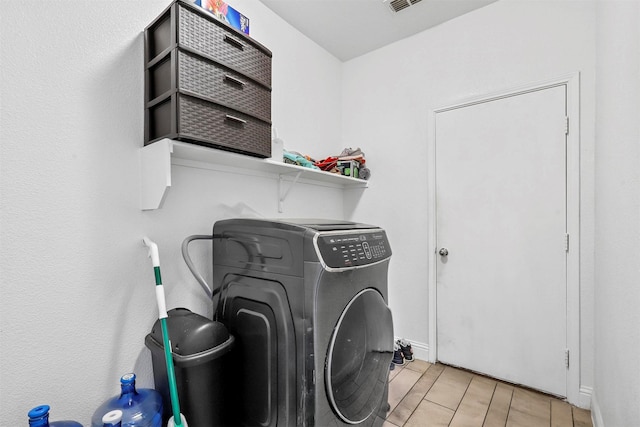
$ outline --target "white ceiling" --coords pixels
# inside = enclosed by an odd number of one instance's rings
[[[346,61],[437,25],[461,15],[484,6],[497,0],[422,0],[397,12],[393,12],[389,5],[390,0],[259,0],[287,22],[342,61]]]

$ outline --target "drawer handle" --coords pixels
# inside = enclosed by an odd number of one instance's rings
[[[246,124],[247,122],[247,121],[237,117],[227,114],[225,118],[242,124]]]
[[[224,37],[224,41],[228,43],[241,50],[244,50],[244,45],[240,41],[233,38],[225,34]]]
[[[236,84],[240,86],[244,86],[246,83],[242,81],[241,80],[227,74],[225,74],[224,77],[224,79]]]

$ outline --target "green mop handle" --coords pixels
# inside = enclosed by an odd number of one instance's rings
[[[150,249],[150,254],[154,269],[156,288],[156,296],[159,312],[159,318],[161,325],[165,355],[166,367],[174,422],[176,427],[182,427],[182,419],[180,411],[176,381],[170,341],[168,333],[166,305],[159,264],[159,258],[157,245],[144,237],[144,242]]]
[[[168,316],[165,310],[164,317],[160,317],[166,363],[167,375],[169,381],[170,397],[175,425],[178,427],[182,426],[181,420],[179,403],[176,380],[171,348],[171,344],[168,333],[167,318]],[[159,267],[154,267],[154,269],[156,280],[156,287],[162,287],[162,285]]]

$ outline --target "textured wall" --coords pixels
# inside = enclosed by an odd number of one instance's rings
[[[596,129],[596,247],[595,362],[594,413],[598,427],[636,425],[640,416],[640,273],[640,127],[638,119],[640,115],[640,3],[636,1],[604,1],[598,1],[597,44],[597,102]]]
[[[420,344],[420,348],[428,348],[428,258],[426,245],[428,232],[427,140],[429,130],[427,124],[429,110],[447,106],[475,97],[580,72],[581,84],[581,123],[580,127],[581,185],[581,342],[582,356],[581,385],[592,386],[593,352],[593,179],[595,47],[595,4],[588,1],[541,1],[501,0],[419,34],[345,63],[343,82],[343,141],[358,140],[367,145],[377,169],[371,179],[373,184],[355,210],[354,215],[365,221],[384,225],[394,237],[391,241],[394,250],[390,278],[390,297],[397,334]],[[383,199],[385,208],[379,208]]]
[[[211,314],[211,307],[180,257],[180,244],[186,235],[210,232],[214,220],[235,216],[278,216],[275,180],[179,166],[174,167],[173,184],[162,210],[147,212],[139,211],[139,150],[143,142],[143,29],[169,4],[169,0],[107,1],[68,0],[47,2],[0,2],[1,66],[0,273],[0,426],[26,425],[28,409],[44,402],[52,406],[51,419],[75,419],[88,426],[91,414],[105,399],[118,392],[119,376],[133,370],[139,375],[139,386],[152,386],[150,356],[143,342],[157,315],[152,268],[140,240],[145,233],[158,243],[169,308],[182,305],[204,314]],[[252,36],[273,51],[273,121],[288,147],[319,156],[339,152],[341,63],[256,2],[238,2],[237,8],[251,19]],[[287,199],[283,216],[343,217],[342,193],[334,188],[306,185],[296,186]],[[206,277],[210,275],[208,246],[194,243],[193,255]]]
[[[137,371],[142,387],[151,385],[150,359],[143,341],[156,316],[150,264],[139,240],[145,233],[158,242],[169,307],[185,306],[206,315],[212,310],[179,256],[179,246],[185,235],[209,232],[215,219],[244,215],[278,216],[275,181],[181,166],[174,167],[173,186],[161,211],[140,212],[138,151],[142,143],[142,29],[168,4],[168,0],[90,2],[82,0],[61,0],[53,2],[0,2],[0,421],[0,425],[25,425],[27,409],[44,402],[53,405],[52,419],[73,418],[87,424],[95,407],[118,390],[117,381],[122,372]],[[251,18],[252,35],[274,52],[273,121],[288,148],[320,156],[347,146],[362,146],[372,167],[371,186],[362,198],[348,191],[345,200],[335,189],[306,184],[293,189],[282,216],[349,217],[387,227],[394,252],[390,278],[390,293],[397,334],[427,345],[426,220],[426,119],[428,110],[471,96],[581,70],[582,76],[581,173],[582,385],[595,385],[599,412],[606,425],[623,425],[638,414],[636,406],[624,404],[626,397],[638,401],[638,250],[638,87],[638,2],[600,2],[597,18],[592,2],[504,0],[343,65],[255,1],[238,1],[232,4]],[[194,259],[208,277],[208,248],[194,243]],[[595,48],[597,44],[599,82],[595,91]],[[598,156],[594,185],[594,146]]]

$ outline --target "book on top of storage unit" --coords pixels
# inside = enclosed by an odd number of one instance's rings
[[[228,24],[232,27],[248,35],[250,34],[249,29],[249,18],[237,11],[222,0],[195,0],[194,3],[214,15],[219,20]]]

